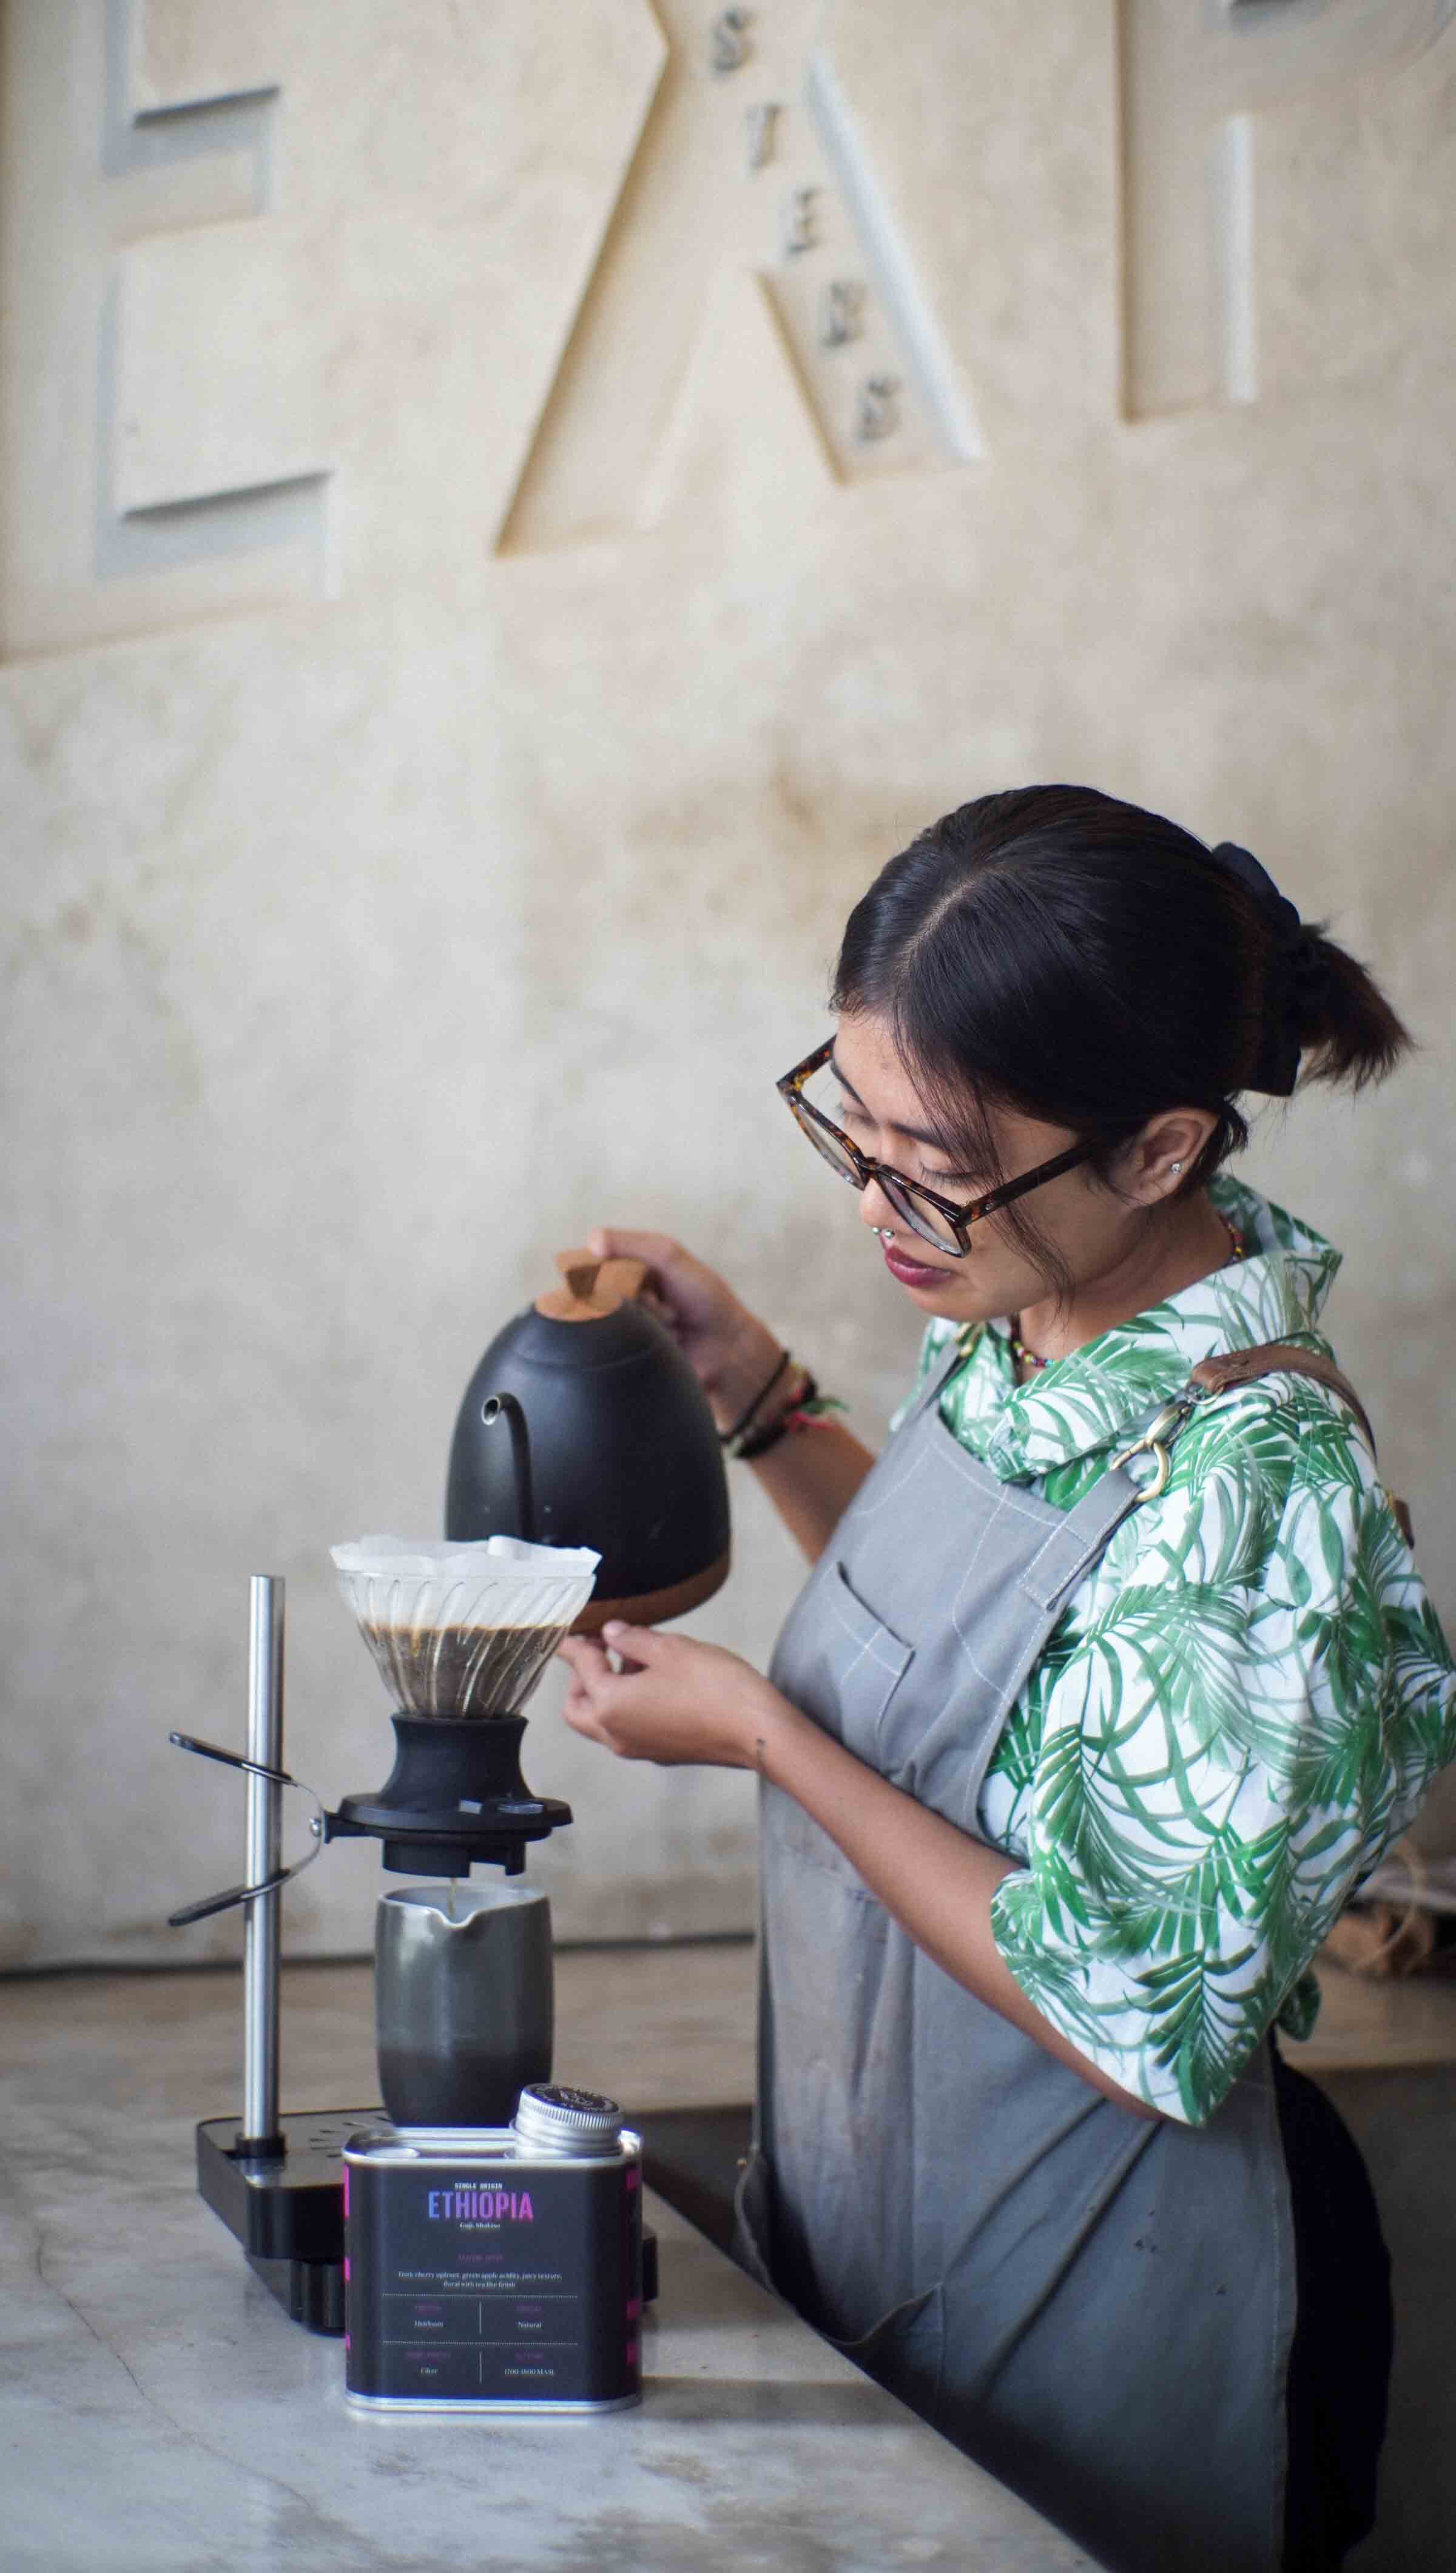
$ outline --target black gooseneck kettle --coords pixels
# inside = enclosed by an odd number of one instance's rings
[[[602,1556],[593,1596],[576,1622],[579,1631],[594,1631],[611,1616],[651,1624],[682,1615],[715,1594],[731,1565],[729,1502],[720,1442],[704,1392],[668,1331],[638,1299],[651,1272],[637,1259],[599,1260],[582,1250],[556,1256],[562,1285],[543,1293],[493,1338],[470,1379],[455,1423],[448,1473],[444,1534],[462,1542],[506,1533],[544,1544],[593,1546]]]

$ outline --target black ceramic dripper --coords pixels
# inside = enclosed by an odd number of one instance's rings
[[[517,1716],[477,1719],[418,1718],[395,1713],[390,1719],[395,1739],[395,1763],[378,1791],[347,1795],[328,1818],[330,1838],[367,1836],[381,1840],[381,1865],[392,1873],[429,1877],[461,1877],[477,1862],[498,1864],[511,1876],[523,1869],[525,1847],[572,1822],[571,1806],[559,1800],[535,1798],[521,1776],[519,1761],[525,1718]]]

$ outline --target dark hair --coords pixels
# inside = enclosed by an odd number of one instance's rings
[[[1069,1130],[1091,1150],[1089,1169],[1106,1182],[1113,1158],[1159,1110],[1188,1105],[1212,1113],[1215,1126],[1177,1193],[1194,1193],[1249,1136],[1234,1097],[1253,1084],[1279,1026],[1303,1049],[1302,1080],[1348,1081],[1356,1091],[1391,1071],[1413,1041],[1362,965],[1310,923],[1291,940],[1271,907],[1197,839],[1167,819],[1090,788],[1052,784],[981,797],[944,816],[888,863],[849,917],[834,977],[833,1008],[883,1017],[960,1162],[996,1183],[1005,1177],[987,1111],[1001,1105]],[[1064,1294],[1071,1282],[1030,1215],[1014,1203],[1003,1220]]]

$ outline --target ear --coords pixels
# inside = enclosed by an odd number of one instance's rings
[[[1124,1190],[1149,1207],[1175,1194],[1216,1128],[1216,1117],[1206,1110],[1187,1107],[1161,1111],[1125,1149],[1120,1177]]]

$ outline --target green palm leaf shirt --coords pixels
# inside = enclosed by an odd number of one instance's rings
[[[1338,1397],[1308,1378],[1274,1377],[1202,1403],[1177,1438],[1167,1490],[1133,1510],[1065,1610],[1005,1727],[983,1788],[979,1820],[986,1840],[1021,1863],[993,1898],[993,1934],[1013,1974],[1044,2015],[1113,2080],[1168,2116],[1194,2125],[1208,2119],[1272,2023],[1305,2037],[1319,2006],[1310,1962],[1336,1916],[1456,1752],[1456,1667],[1366,1445]],[[1341,1258],[1317,1233],[1223,1173],[1209,1195],[1240,1229],[1249,1255],[1088,1343],[1019,1387],[1006,1323],[978,1328],[939,1400],[945,1423],[994,1473],[1068,1509],[1094,1483],[1138,1418],[1211,1353],[1279,1338],[1331,1354],[1314,1325]],[[926,1331],[919,1381],[942,1362],[959,1326],[938,1319]]]

